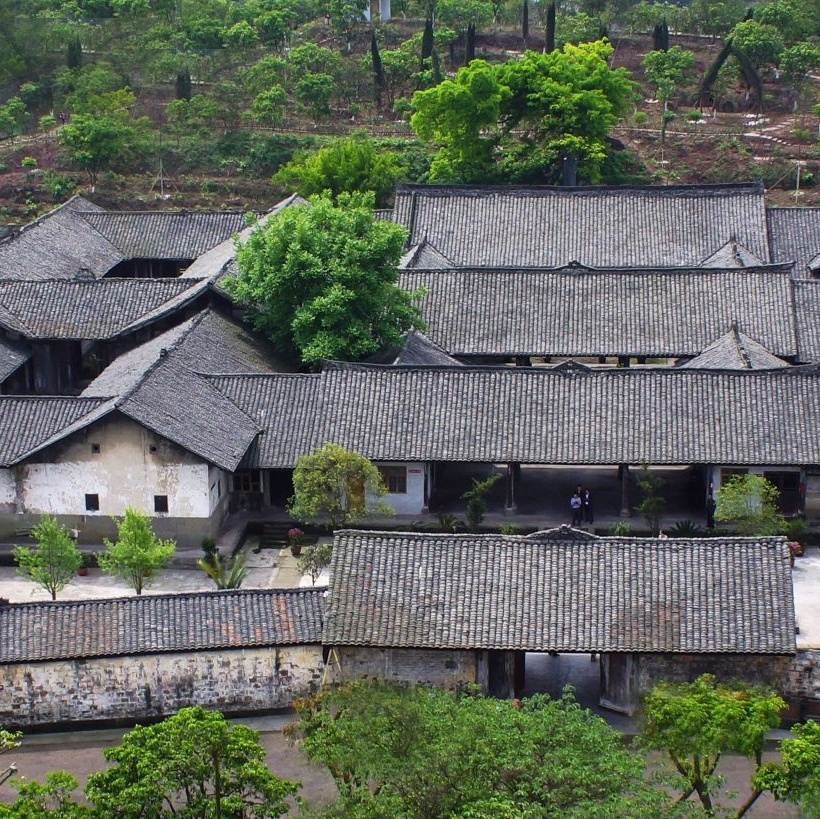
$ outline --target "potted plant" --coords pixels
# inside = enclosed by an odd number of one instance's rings
[[[305,539],[305,535],[304,531],[297,527],[293,527],[287,531],[287,537],[292,556],[297,557],[301,555],[302,546]]]
[[[91,555],[83,553],[82,555],[81,562],[77,570],[77,575],[82,576],[88,576],[89,566],[91,562]]]

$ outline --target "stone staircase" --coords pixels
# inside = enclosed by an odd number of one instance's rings
[[[282,549],[288,546],[287,532],[294,524],[286,522],[269,522],[263,522],[260,537],[260,549]]]

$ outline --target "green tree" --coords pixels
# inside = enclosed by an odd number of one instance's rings
[[[486,497],[491,488],[501,479],[501,474],[495,473],[482,480],[472,479],[473,486],[462,494],[460,498],[468,500],[465,515],[468,527],[473,531],[477,531],[484,517],[486,510]]]
[[[665,483],[664,479],[652,472],[646,464],[642,464],[640,475],[637,480],[638,487],[642,490],[643,497],[636,510],[643,516],[651,530],[652,536],[657,537],[660,530],[660,522],[666,505],[666,501],[661,493]]]
[[[237,248],[238,275],[228,279],[225,286],[246,309],[249,320],[257,329],[267,334],[282,353],[299,356],[304,363],[313,365],[324,359],[360,359],[398,341],[409,328],[423,325],[412,294],[399,288],[397,265],[403,251],[406,233],[400,225],[374,219],[372,193],[340,193],[335,204],[327,195],[312,198],[308,205],[288,207],[252,232],[247,241]]]
[[[249,109],[251,117],[257,122],[263,125],[274,127],[282,121],[287,100],[287,93],[281,85],[272,85],[255,96]]]
[[[569,694],[555,700],[539,695],[522,703],[448,692],[425,686],[412,687],[380,682],[355,682],[329,689],[298,704],[299,720],[295,734],[308,757],[329,767],[340,794],[332,816],[386,816],[419,819],[427,817],[576,819],[620,819],[657,817],[663,797],[643,782],[643,758],[623,746],[622,738],[600,718],[581,708]]]
[[[300,573],[309,575],[311,579],[311,584],[314,585],[325,567],[329,565],[332,555],[332,544],[328,542],[317,542],[306,547],[297,560],[297,567]]]
[[[80,114],[72,117],[71,121],[60,130],[58,138],[70,161],[88,174],[92,192],[96,189],[99,173],[114,165],[126,162],[138,152],[139,148],[138,134],[134,126],[119,117],[111,115],[107,116],[85,115]]]
[[[433,181],[472,182],[493,180],[540,181],[551,180],[564,156],[574,156],[583,175],[596,180],[608,150],[606,138],[633,98],[633,84],[626,69],[610,69],[607,61],[613,48],[605,41],[572,45],[544,54],[528,51],[520,59],[493,66],[479,59],[459,70],[454,79],[413,95],[411,125],[421,140],[433,144],[438,149],[431,166],[430,176]]]
[[[780,761],[764,765],[755,775],[755,784],[757,788],[771,792],[777,800],[795,802],[801,806],[801,815],[806,819],[818,819],[820,815],[820,724],[814,721],[809,721],[805,723],[793,726],[790,738],[782,740],[779,747]]]
[[[97,556],[99,566],[106,573],[119,577],[128,582],[138,595],[142,593],[145,586],[167,562],[174,553],[176,545],[174,541],[158,539],[154,534],[149,517],[140,513],[131,507],[127,507],[124,517],[117,521],[118,537],[116,541],[104,540],[106,550]]]
[[[329,102],[336,90],[336,81],[332,75],[321,73],[308,73],[296,82],[293,93],[295,98],[305,112],[310,114],[314,122],[318,122],[322,117],[327,116],[330,112]]]
[[[82,563],[82,556],[66,527],[59,524],[55,518],[45,515],[33,529],[32,533],[38,544],[36,549],[20,546],[15,547],[13,555],[18,567],[18,573],[48,591],[52,600],[57,600],[57,593],[69,583]]]
[[[314,452],[297,457],[293,475],[294,494],[288,502],[287,508],[290,515],[298,521],[326,523],[333,529],[342,528],[351,521],[363,518],[372,513],[387,514],[390,510],[376,500],[386,492],[379,470],[370,460],[358,453],[346,450],[337,444],[328,442]]]
[[[136,727],[124,735],[120,746],[106,749],[102,753],[111,766],[105,770],[92,774],[85,789],[97,815],[122,819],[169,819],[176,816],[244,819],[281,816],[288,811],[287,798],[296,793],[299,785],[271,774],[265,762],[265,752],[259,741],[258,733],[243,725],[230,725],[219,712],[196,707],[189,707],[155,725]]]
[[[20,739],[22,735],[20,732],[13,732],[0,728],[0,755],[8,752],[20,746]],[[15,763],[12,763],[0,769],[0,784],[2,784],[12,777],[16,772],[17,768]]]
[[[780,56],[780,68],[787,83],[792,87],[795,96],[794,103],[795,111],[799,105],[806,82],[810,73],[820,69],[820,45],[812,43],[802,42],[785,49]]]
[[[761,475],[748,473],[740,475],[734,475],[716,491],[715,498],[717,505],[714,519],[724,522],[731,522],[741,534],[748,536],[757,536],[776,535],[783,531],[784,520],[778,509],[779,494],[777,489]]]
[[[374,194],[376,207],[385,207],[401,172],[401,166],[395,153],[377,149],[373,140],[364,133],[336,141],[312,154],[298,154],[275,174],[272,181],[283,188],[296,191],[306,197],[329,190],[335,201],[342,192],[370,191]]]
[[[764,65],[776,65],[785,46],[782,35],[774,26],[753,20],[744,20],[735,25],[730,34],[733,47],[744,53],[757,69]]]
[[[679,46],[674,46],[666,50],[654,50],[647,53],[643,59],[642,63],[647,81],[654,87],[657,99],[662,105],[661,128],[661,149],[665,144],[666,129],[668,122],[666,115],[669,102],[681,87],[688,83],[695,64],[695,57],[693,52],[683,49]]]
[[[73,792],[78,788],[78,783],[75,777],[66,771],[47,772],[44,783],[22,778],[11,783],[18,792],[17,798],[9,805],[0,805],[0,819],[91,819],[92,814],[90,809],[75,802],[72,797]]]
[[[722,685],[709,674],[698,677],[694,682],[681,684],[659,683],[645,698],[643,715],[644,723],[640,741],[644,748],[667,753],[681,780],[682,801],[695,792],[709,817],[715,815],[715,797],[722,780],[715,773],[722,754],[732,752],[753,760],[756,766],[750,794],[735,815],[741,818],[764,791],[755,777],[762,767],[762,754],[766,734],[780,723],[780,713],[785,707],[785,702],[773,692],[764,689],[739,685]]]
[[[18,97],[13,97],[0,107],[0,134],[4,134],[8,136],[12,136],[22,133],[24,125],[28,116],[28,110],[22,100]]]

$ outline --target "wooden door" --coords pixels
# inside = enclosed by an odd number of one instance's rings
[[[631,654],[623,653],[601,654],[600,659],[601,681],[600,706],[615,711],[631,715],[637,707],[638,694],[637,687],[638,656]]]

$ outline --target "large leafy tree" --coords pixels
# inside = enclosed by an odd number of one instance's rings
[[[123,518],[117,521],[118,537],[116,541],[104,540],[105,552],[99,554],[97,560],[104,572],[117,576],[129,582],[137,594],[141,594],[145,586],[168,561],[176,548],[175,541],[158,539],[154,534],[150,519],[129,506]]]
[[[643,781],[643,758],[624,747],[620,736],[598,717],[581,708],[569,694],[555,701],[539,695],[519,703],[468,695],[459,695],[428,687],[413,687],[377,682],[353,682],[298,703],[299,721],[295,733],[308,757],[328,766],[340,792],[333,816],[386,816],[416,819],[431,817],[534,817],[556,819],[651,817],[659,815],[658,802],[666,800]]]
[[[756,773],[755,784],[757,788],[771,791],[777,800],[795,802],[800,804],[802,816],[806,819],[817,819],[820,815],[820,725],[815,720],[793,726],[791,737],[782,741],[780,745],[780,761],[766,764]]]
[[[370,191],[374,194],[376,207],[384,207],[402,170],[395,153],[379,150],[373,140],[365,134],[358,134],[338,141],[313,153],[298,155],[274,175],[273,181],[284,188],[294,190],[306,197],[329,191],[335,199],[343,192]]]
[[[312,198],[308,205],[288,207],[255,230],[237,250],[238,274],[225,282],[231,294],[247,308],[249,321],[257,328],[268,335],[279,350],[312,365],[324,359],[361,359],[390,344],[395,344],[408,329],[422,325],[414,295],[399,288],[397,265],[403,251],[406,233],[403,227],[373,218],[373,193],[340,193],[335,203],[327,194]]]
[[[42,517],[39,523],[33,528],[32,533],[37,542],[37,547],[33,549],[22,546],[15,547],[13,555],[20,574],[48,591],[52,600],[56,600],[58,592],[68,584],[82,563],[82,556],[66,528],[58,523],[56,519],[47,515]]]
[[[528,51],[519,59],[494,66],[478,59],[434,88],[418,92],[413,96],[411,125],[421,139],[438,148],[429,173],[434,181],[478,182],[492,179],[545,181],[554,178],[558,164],[566,156],[574,157],[582,174],[595,181],[608,151],[606,138],[633,98],[633,84],[626,69],[611,69],[607,62],[613,48],[604,40],[572,45],[544,54]]]
[[[640,740],[645,748],[666,753],[680,777],[681,800],[695,792],[709,816],[714,816],[716,794],[722,781],[715,771],[723,753],[736,753],[753,760],[756,766],[750,793],[735,815],[741,818],[767,788],[756,778],[762,767],[762,754],[766,734],[778,725],[785,702],[771,691],[747,686],[719,684],[712,675],[702,675],[693,682],[680,684],[660,683],[646,696],[644,703],[644,726]]]
[[[778,490],[762,476],[752,473],[734,475],[717,490],[715,520],[732,523],[745,536],[763,536],[780,534],[784,528],[784,520],[778,509]]]
[[[661,121],[661,147],[665,144],[666,128],[669,120],[668,113],[668,103],[680,88],[688,82],[695,65],[695,57],[693,52],[683,49],[679,46],[674,46],[666,50],[654,50],[647,53],[643,59],[642,63],[647,81],[654,87],[658,101],[662,104]]]
[[[287,797],[296,794],[297,784],[272,774],[265,763],[265,752],[259,741],[258,733],[242,725],[230,725],[219,712],[191,706],[153,726],[138,726],[124,735],[121,745],[104,751],[104,756],[112,766],[91,776],[85,790],[98,815],[119,819],[164,819],[172,817],[229,817],[243,819],[281,816],[288,811]]]
[[[385,493],[382,478],[376,466],[361,454],[347,450],[335,443],[328,442],[314,452],[297,457],[293,476],[294,494],[288,505],[288,512],[299,521],[328,523],[333,529],[342,527],[350,521],[366,517],[371,511],[390,512],[377,502],[377,498]]]

